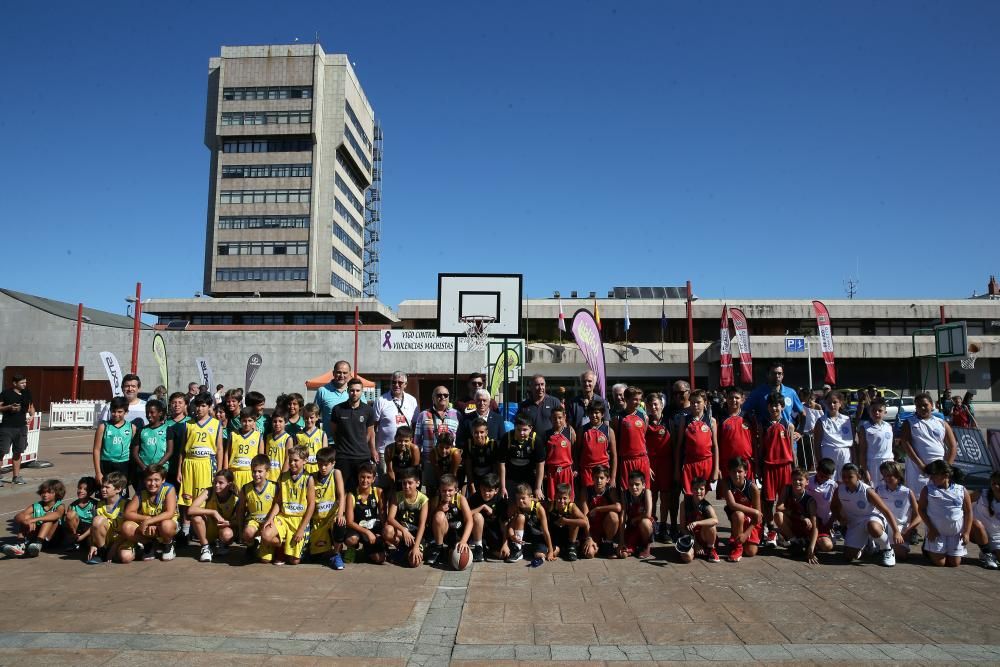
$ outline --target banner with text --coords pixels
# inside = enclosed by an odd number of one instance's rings
[[[748,328],[747,318],[740,308],[730,308],[729,311],[735,328],[737,339],[740,349],[740,360],[741,382],[745,384],[752,384],[753,380],[752,367],[752,358]]]
[[[121,371],[120,365],[115,355],[110,352],[104,351],[99,353],[104,368],[105,368],[112,391],[112,395],[120,398],[123,394],[121,387],[122,379],[123,375]]]
[[[730,387],[734,385],[731,344],[729,325],[728,305],[724,305],[721,316],[720,333],[720,387]]]
[[[199,357],[195,360],[199,375],[199,379],[200,383],[206,386],[208,393],[212,393],[215,391],[215,387],[213,383],[213,375],[211,367],[206,358]]]
[[[579,309],[574,315],[571,329],[575,339],[589,367],[597,377],[597,385],[595,389],[603,398],[606,394],[605,354],[598,323],[587,309]]]
[[[813,300],[813,304],[816,315],[821,349],[826,368],[825,383],[832,385],[836,385],[836,379],[833,338],[832,337],[831,322],[828,309],[821,301]]]
[[[436,330],[389,329],[380,331],[380,348],[382,352],[454,352],[456,338],[439,336]],[[457,338],[459,352],[468,352],[468,342],[464,337]]]

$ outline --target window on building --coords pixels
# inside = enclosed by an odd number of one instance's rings
[[[303,152],[312,150],[313,142],[311,138],[295,137],[263,138],[257,137],[253,138],[233,138],[223,141],[223,153],[254,153],[277,152]]]
[[[229,315],[191,315],[191,324],[198,325],[229,325],[234,323],[233,316]]]
[[[370,162],[358,141],[347,125],[345,125],[344,130],[348,142],[354,149],[357,155],[357,157],[361,162],[369,173],[371,172],[371,162]]]
[[[353,298],[360,298],[362,292],[348,283],[343,278],[336,274],[332,273],[331,276],[331,284],[340,291],[346,295]]]
[[[346,245],[350,251],[360,258],[363,257],[362,248],[339,223],[334,222],[333,226],[334,236]]]
[[[264,281],[301,281],[307,279],[307,268],[277,268],[221,268],[216,270],[216,281],[223,282]]]
[[[261,216],[257,217],[224,216],[219,218],[218,229],[267,229],[290,228],[309,228],[309,216]]]
[[[358,236],[363,236],[363,227],[343,204],[335,196],[335,211],[346,221]]]
[[[362,279],[362,272],[360,268],[352,262],[349,258],[336,248],[334,248],[332,252],[334,261],[335,261],[357,279]]]
[[[276,242],[226,242],[218,244],[217,248],[219,256],[238,255],[306,255],[308,251],[308,241],[278,241]]]
[[[303,164],[244,165],[226,165],[222,167],[222,178],[270,178],[293,177],[312,177],[312,165],[308,163]]]
[[[227,101],[298,99],[312,99],[312,86],[259,86],[257,87],[227,87],[223,89],[223,99]]]
[[[348,118],[355,129],[358,133],[370,153],[372,149],[372,144],[366,132],[361,124],[359,119],[353,110],[350,104],[345,101],[345,111]]]
[[[220,123],[224,126],[300,124],[306,124],[311,123],[311,110],[293,110],[291,111],[257,111],[223,112],[220,117]]]
[[[242,323],[249,325],[282,325],[286,323],[286,317],[281,314],[244,314],[242,317]]]
[[[338,148],[337,153],[337,162],[352,181],[358,191],[364,193],[369,186],[358,174],[358,170],[356,166],[345,157],[345,153],[342,148]]]
[[[225,190],[220,192],[220,204],[300,203],[310,203],[311,189],[289,189],[287,190]]]
[[[338,188],[348,200],[349,202],[360,215],[364,216],[364,207],[360,200],[355,196],[346,182],[342,178],[339,173],[335,173],[335,182]]]

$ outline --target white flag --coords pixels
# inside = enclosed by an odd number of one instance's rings
[[[203,384],[207,387],[207,391],[211,394],[214,390],[213,377],[213,373],[207,359],[199,357],[200,358],[196,358],[196,364],[201,382]]]
[[[121,397],[123,394],[121,387],[123,377],[119,363],[114,354],[110,352],[104,351],[100,353],[100,358],[108,376],[109,383],[111,384],[112,394],[115,397]]]

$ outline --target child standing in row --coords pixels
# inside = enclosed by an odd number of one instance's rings
[[[690,413],[677,422],[671,439],[679,444],[675,447],[675,479],[680,481],[684,495],[691,495],[691,481],[698,477],[711,482],[719,479],[719,455],[716,423],[706,412],[707,396],[703,390],[695,390],[690,397]]]
[[[650,466],[651,478],[650,489],[653,496],[655,515],[659,501],[659,529],[656,536],[664,542],[668,534],[668,520],[674,529],[677,525],[677,497],[674,481],[674,459],[670,436],[669,424],[664,415],[665,396],[661,393],[655,392],[647,396],[647,422],[646,443]]]
[[[616,422],[616,441],[620,463],[618,473],[618,488],[626,489],[630,486],[631,473],[636,470],[642,473],[645,487],[649,486],[650,468],[646,440],[646,416],[641,412],[642,390],[631,385],[624,392],[625,412]]]
[[[604,421],[605,404],[594,401],[588,407],[589,421],[578,435],[574,459],[577,463],[579,474],[578,490],[581,498],[594,483],[592,472],[597,466],[609,470],[613,487],[618,464],[617,446],[614,433]]]
[[[845,404],[844,394],[840,392],[833,392],[828,399],[829,413],[818,420],[813,433],[815,459],[828,458],[834,462],[835,480],[839,482],[843,466],[856,458],[852,453],[854,442],[854,436],[853,429],[849,415],[840,413]]]
[[[774,392],[767,397],[767,405],[769,422],[761,437],[761,441],[758,448],[760,477],[763,483],[763,506],[764,510],[763,525],[767,529],[766,542],[767,546],[776,547],[777,532],[773,526],[774,506],[779,494],[791,483],[792,463],[794,459],[793,446],[795,431],[793,426],[783,418],[784,398],[780,392]]]
[[[880,466],[885,462],[890,462],[894,461],[893,444],[894,436],[892,427],[884,421],[886,406],[885,399],[877,397],[870,403],[869,410],[870,420],[863,421],[858,432],[858,448],[859,460],[865,463],[864,473],[867,480],[870,484],[876,484],[880,473]]]
[[[574,429],[567,424],[565,408],[555,407],[552,411],[553,428],[545,440],[546,453],[545,468],[543,478],[543,490],[547,499],[555,500],[557,487],[562,484],[569,484],[572,490],[574,474],[573,447],[576,437]]]
[[[320,410],[316,404],[310,403],[303,408],[303,416],[298,418],[303,421],[304,426],[298,427],[295,436],[298,443],[307,449],[308,455],[305,468],[307,473],[314,474],[319,470],[317,454],[320,450],[329,446],[326,432],[319,426]],[[303,398],[297,394],[292,394],[289,403],[289,408],[298,404]],[[290,413],[289,418],[290,423],[295,425],[295,417]]]

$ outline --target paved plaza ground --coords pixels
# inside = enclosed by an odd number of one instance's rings
[[[744,559],[740,564],[696,562],[685,566],[663,560],[669,548],[654,547],[655,560],[554,562],[533,571],[524,564],[482,563],[465,572],[353,564],[341,573],[319,566],[244,566],[238,550],[228,563],[198,564],[192,550],[181,551],[176,561],[92,566],[58,555],[44,554],[38,559],[1,560],[0,665],[137,665],[166,663],[223,665],[418,664],[500,665],[568,661],[836,663],[1000,663],[1000,572],[979,568],[975,547],[966,565],[956,570],[934,569],[917,560],[888,569],[871,564],[843,565],[830,558],[816,567],[778,555]],[[73,488],[79,475],[89,472],[92,431],[43,432],[40,456],[56,464],[50,470],[26,469],[27,486],[0,488],[0,515],[6,520],[35,499],[34,488],[40,480],[56,476]]]

